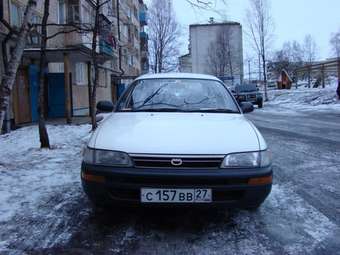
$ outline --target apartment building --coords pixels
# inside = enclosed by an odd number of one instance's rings
[[[46,110],[48,118],[75,116],[85,116],[89,114],[89,89],[88,84],[92,82],[93,76],[93,69],[91,65],[92,33],[88,31],[81,33],[72,30],[72,24],[92,24],[95,16],[93,1],[89,0],[56,0],[50,2],[50,14],[48,23],[57,25],[48,27],[48,36],[59,34],[48,41],[47,50],[46,49],[48,66],[46,72],[48,81],[45,85],[46,95]],[[97,100],[117,100],[126,85],[133,78],[141,74],[141,48],[140,33],[141,29],[140,12],[140,6],[145,6],[142,0],[112,0],[105,3],[100,12],[100,29],[97,42],[98,46],[96,52],[100,63],[99,86],[97,90]],[[39,72],[38,67],[40,55],[40,46],[39,31],[33,32],[29,36],[27,46],[25,50],[21,66],[19,70],[13,92],[11,116],[15,124],[36,121],[38,117],[37,113],[38,95],[37,81]],[[25,5],[27,0],[0,0],[2,4],[2,14],[11,26],[20,26]],[[41,22],[43,11],[43,0],[39,0],[32,22],[37,23]]]
[[[194,24],[189,27],[190,32],[189,45],[189,54],[184,55],[179,58],[180,67],[179,68],[181,72],[190,72],[216,75],[226,83],[230,85],[233,84],[241,84],[243,80],[243,49],[242,26],[239,22],[225,22],[217,23],[211,20],[211,22],[206,24]],[[211,57],[210,54],[210,50],[212,46],[216,47],[217,52],[220,50],[221,44],[227,44],[230,52],[229,57],[231,60],[231,69],[229,65],[221,71],[222,70],[214,70],[214,66],[209,62]],[[223,38],[220,37],[221,34],[225,34]],[[228,62],[227,60],[222,62]]]
[[[147,23],[147,9],[148,11],[146,4],[141,0],[139,2],[140,11],[139,15],[141,16],[139,17],[140,23],[140,38],[141,64],[141,70],[142,74],[148,73],[149,71],[149,65],[148,46],[148,42]]]

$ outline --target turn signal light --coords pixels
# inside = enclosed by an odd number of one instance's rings
[[[248,184],[251,185],[263,185],[270,184],[272,183],[272,179],[273,179],[272,175],[268,176],[256,178],[253,178],[249,179]]]
[[[83,179],[87,181],[97,182],[99,183],[103,183],[105,182],[105,178],[104,176],[100,176],[88,174],[86,174],[82,172],[82,174],[81,174]]]

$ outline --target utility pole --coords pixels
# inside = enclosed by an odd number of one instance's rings
[[[251,75],[250,64],[250,60],[248,60],[248,75],[249,83],[251,80]]]
[[[71,95],[72,97],[70,90],[70,72],[69,57],[67,53],[64,53],[64,77],[65,95],[65,115],[67,124],[71,124],[72,123],[71,112]]]
[[[259,71],[258,71],[259,73],[258,78],[259,76],[259,81],[260,83],[262,79],[261,70],[261,54],[258,54],[258,65]]]
[[[340,90],[340,58],[338,58],[338,87]]]
[[[325,88],[325,69],[324,65],[322,65],[321,70],[322,85],[322,88]]]

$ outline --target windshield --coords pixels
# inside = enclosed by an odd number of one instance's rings
[[[147,79],[145,80],[139,80],[133,85],[132,90],[126,98],[121,101],[118,107],[118,111],[164,111],[203,112],[214,112],[239,113],[239,110],[232,97],[221,82],[210,80],[188,79]]]
[[[252,92],[257,91],[257,89],[256,85],[252,84],[247,84],[245,85],[240,85],[235,87],[235,91],[238,93],[243,92]]]

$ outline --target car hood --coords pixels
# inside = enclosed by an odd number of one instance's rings
[[[226,154],[235,152],[256,151],[260,149],[258,133],[248,120],[243,115],[239,114],[201,113],[148,113],[140,112],[136,113],[128,112],[123,113],[114,113],[102,123],[92,137],[89,143],[90,147],[98,149],[123,151],[132,154],[200,154],[215,155]]]

